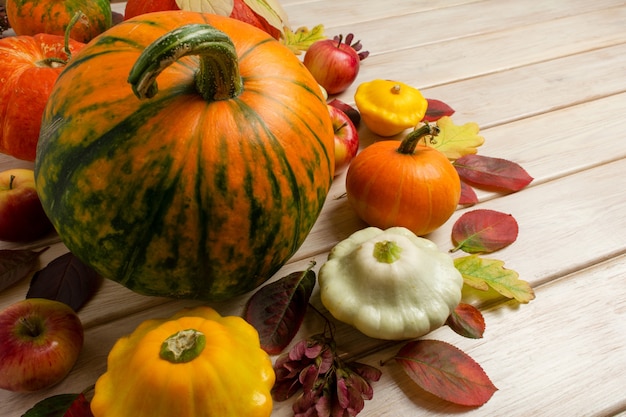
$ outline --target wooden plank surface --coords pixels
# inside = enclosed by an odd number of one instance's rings
[[[535,179],[523,192],[507,195],[480,191],[478,206],[459,209],[445,225],[429,236],[443,251],[451,248],[450,235],[452,223],[465,212],[479,207],[512,213],[521,227],[518,242],[493,255],[534,286],[537,298],[525,306],[505,301],[494,295],[486,301],[467,290],[464,298],[481,306],[488,328],[483,340],[464,339],[444,327],[425,336],[450,342],[473,356],[485,369],[499,390],[487,404],[474,410],[451,405],[415,388],[400,368],[391,362],[383,367],[383,379],[374,385],[374,400],[366,402],[364,416],[474,415],[479,416],[599,416],[626,415],[626,231],[626,134],[626,2],[617,0],[528,2],[517,0],[391,0],[387,2],[365,2],[361,0],[282,0],[293,27],[324,24],[328,35],[354,32],[372,54],[364,63],[356,84],[338,98],[351,103],[357,83],[375,78],[394,78],[419,87],[427,97],[441,99],[454,107],[456,123],[477,122],[486,141],[479,153],[520,162]],[[117,338],[129,333],[144,319],[168,316],[180,308],[194,303],[141,296],[107,280],[95,298],[79,312],[86,330],[86,344],[74,370],[66,380],[52,389],[28,395],[0,391],[0,415],[19,416],[38,400],[56,393],[81,391],[105,370],[107,353]],[[320,267],[333,245],[365,225],[355,217],[344,197],[343,174],[334,181],[322,214],[303,246],[274,279],[305,267],[313,259]],[[348,326],[338,324],[336,338],[345,355],[379,367],[379,361],[392,357],[401,344],[366,338]],[[55,235],[25,247],[51,247],[42,257],[42,265],[67,251]],[[0,293],[0,309],[23,297],[29,281],[25,280]],[[247,297],[213,305],[224,314],[240,314]],[[321,331],[321,321],[313,315],[306,319],[298,338]],[[291,401],[275,404],[274,416],[291,416]],[[30,164],[0,155],[1,169]],[[380,139],[361,127],[362,147]],[[317,290],[311,302],[322,310]],[[116,3],[113,10],[123,12],[123,3]],[[0,241],[0,248],[17,247]]]

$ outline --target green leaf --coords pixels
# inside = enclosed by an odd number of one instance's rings
[[[523,280],[519,279],[519,274],[512,270],[504,268],[504,262],[499,260],[489,259],[482,258],[476,255],[471,255],[454,259],[455,266],[462,275],[466,285],[479,290],[486,291],[491,288],[507,298],[512,298],[522,303],[527,303],[536,297],[529,283]]]
[[[298,55],[307,50],[314,42],[325,39],[324,30],[324,26],[320,24],[310,30],[305,27],[299,27],[295,32],[288,28],[285,28],[284,37],[280,41],[291,50],[294,54]]]
[[[21,417],[64,417],[66,413],[71,407],[75,400],[77,400],[81,394],[61,394],[52,396],[38,402]]]

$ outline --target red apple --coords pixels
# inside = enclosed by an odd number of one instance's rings
[[[35,188],[34,170],[28,169],[10,169],[0,173],[0,240],[19,242],[31,241],[42,237],[52,230],[52,225],[43,209]]]
[[[334,106],[328,105],[328,107],[332,122],[334,131],[335,155],[335,176],[345,170],[356,155],[358,151],[359,143],[359,138],[358,131],[346,113]]]
[[[359,111],[354,107],[336,98],[335,98],[328,102],[328,104],[341,110],[348,116],[356,128],[358,129],[360,124],[361,117]]]
[[[358,53],[361,48],[360,42],[358,41],[351,45],[353,34],[346,35],[345,43],[342,35],[338,35],[333,39],[325,39],[314,42],[308,49],[304,56],[303,63],[319,84],[326,90],[328,94],[337,94],[344,91],[353,83],[357,76],[360,68],[360,61],[369,55],[368,51]]]
[[[50,387],[64,379],[73,367],[82,348],[84,339],[82,323],[72,308],[61,302],[40,298],[31,298],[14,303],[0,313],[0,389],[21,392],[30,392]]]

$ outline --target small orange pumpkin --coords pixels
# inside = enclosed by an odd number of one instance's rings
[[[348,201],[359,217],[369,225],[384,229],[395,226],[404,226],[417,235],[424,235],[433,231],[445,223],[457,208],[461,192],[460,179],[454,167],[444,154],[434,148],[417,143],[425,136],[436,134],[436,128],[427,124],[409,133],[402,141],[386,140],[377,142],[369,146],[359,153],[351,163],[346,176],[346,189]]]

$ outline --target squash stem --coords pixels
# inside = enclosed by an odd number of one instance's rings
[[[402,249],[396,242],[392,241],[378,241],[374,246],[373,256],[378,262],[391,264],[401,258]]]
[[[425,143],[427,144],[426,139],[427,136],[436,136],[439,132],[439,128],[428,123],[426,123],[419,128],[414,130],[404,137],[398,149],[398,152],[404,154],[413,154],[420,140],[424,138]]]
[[[185,330],[182,330],[170,336],[161,344],[160,357],[165,360],[172,363],[184,363],[192,361],[200,355],[206,346],[206,338],[203,333],[194,329],[189,329]]]
[[[159,74],[169,66],[184,56],[197,55],[200,59],[200,67],[195,77],[196,88],[206,101],[223,100],[236,97],[243,91],[243,82],[240,76],[237,53],[231,39],[223,32],[207,24],[187,24],[167,33],[156,40],[144,49],[131,70],[128,79],[136,96],[140,99],[153,97],[158,91],[156,80]]]

